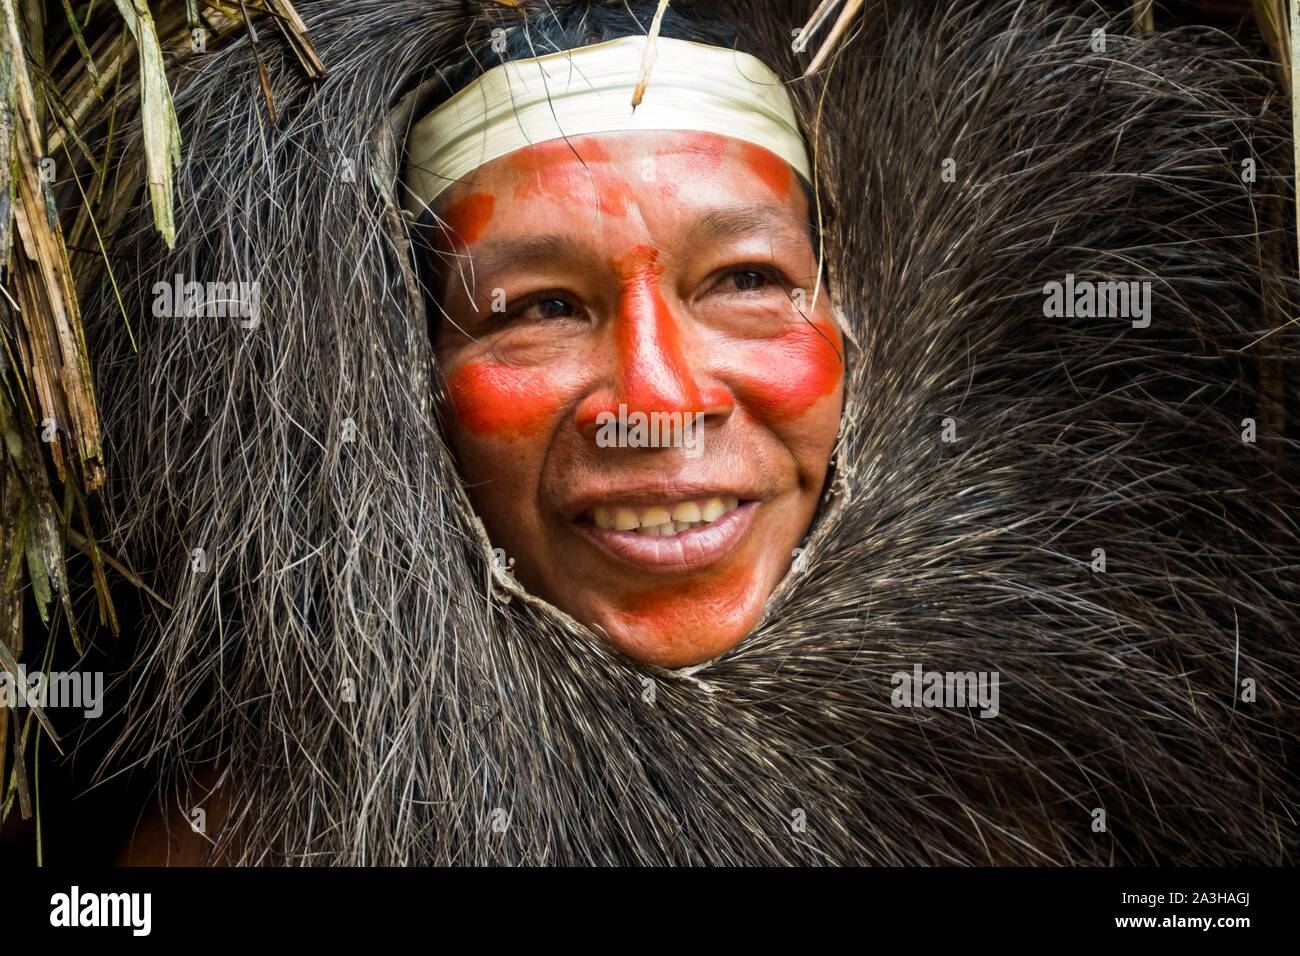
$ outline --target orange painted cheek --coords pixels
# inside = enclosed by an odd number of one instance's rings
[[[540,432],[551,424],[561,401],[551,377],[529,370],[488,362],[467,364],[454,372],[447,383],[453,411],[460,423],[474,433],[492,438],[509,439],[527,438]]]
[[[757,346],[752,359],[741,376],[741,392],[746,404],[763,418],[784,421],[800,417],[820,399],[834,393],[843,375],[843,344],[837,329],[825,320],[805,321],[801,319],[786,332]]]

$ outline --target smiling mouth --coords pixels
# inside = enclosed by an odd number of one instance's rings
[[[639,508],[615,506],[597,506],[582,516],[582,520],[600,529],[635,532],[645,537],[669,537],[712,524],[738,508],[741,501],[736,497],[710,497],[699,500],[691,500]]]
[[[714,497],[637,507],[621,505],[595,506],[575,521],[575,527],[609,557],[643,571],[681,573],[702,570],[731,554],[744,538],[761,503],[727,496]]]

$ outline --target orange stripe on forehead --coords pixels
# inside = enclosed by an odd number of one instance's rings
[[[472,244],[479,240],[491,220],[496,198],[488,192],[475,192],[454,203],[443,218],[456,240],[465,244]]]
[[[739,144],[742,160],[754,175],[778,198],[785,200],[789,195],[793,180],[792,170],[787,163],[765,148],[745,141]]]
[[[575,140],[554,140],[520,149],[506,157],[506,162],[520,174],[521,181],[514,188],[515,199],[543,198],[580,204],[591,203],[593,188],[601,213],[622,217],[634,202],[631,188],[624,178],[607,167],[609,156],[605,148],[590,136]]]

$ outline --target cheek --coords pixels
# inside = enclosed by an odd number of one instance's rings
[[[801,321],[780,335],[757,344],[748,355],[746,363],[739,371],[739,389],[746,404],[760,419],[782,422],[800,418],[820,400],[834,393],[843,376],[843,345],[839,334],[832,323],[823,319],[815,319],[810,322]]]
[[[497,439],[516,440],[532,437],[544,431],[553,422],[561,402],[561,395],[550,377],[534,371],[488,362],[469,363],[455,371],[448,380],[448,395],[457,423],[476,435]]]

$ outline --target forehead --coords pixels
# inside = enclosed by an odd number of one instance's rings
[[[523,229],[524,219],[534,212],[556,215],[557,207],[571,216],[587,210],[615,220],[673,220],[719,206],[755,205],[777,210],[783,217],[807,225],[810,207],[798,176],[786,162],[759,145],[713,133],[686,131],[635,131],[593,134],[535,144],[490,161],[445,191],[438,204],[438,213],[470,243],[493,222],[496,230],[512,224]]]

